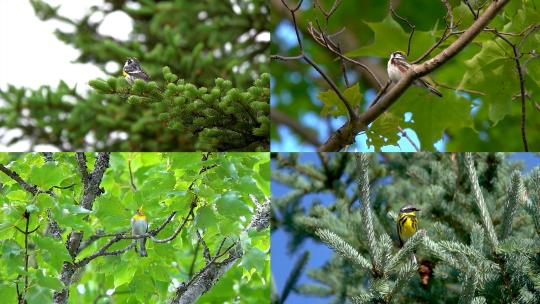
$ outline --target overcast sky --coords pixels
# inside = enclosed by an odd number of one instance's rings
[[[73,63],[79,54],[78,50],[58,40],[54,34],[55,29],[69,30],[70,26],[54,21],[42,21],[37,18],[29,1],[25,0],[0,0],[0,89],[5,90],[9,84],[19,87],[27,87],[36,89],[43,85],[57,86],[60,80],[64,80],[70,86],[77,84],[78,92],[88,91],[88,81],[106,75],[94,65]],[[131,19],[124,12],[115,12],[107,16],[94,15],[96,19],[105,18],[99,29],[100,33],[107,34],[122,40],[127,40],[132,27]],[[88,10],[90,6],[104,4],[102,0],[46,0],[46,2],[54,6],[61,5],[59,13],[68,17],[79,19],[83,17]],[[19,151],[23,149],[28,149],[28,143],[22,143],[13,145],[8,148],[0,142],[0,150],[5,151]],[[50,150],[50,147],[34,147],[38,150]]]

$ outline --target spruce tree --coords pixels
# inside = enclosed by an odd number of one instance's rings
[[[299,154],[273,154],[273,182],[286,185],[291,190],[282,196],[273,198],[273,226],[285,230],[290,235],[289,248],[294,253],[306,239],[312,239],[330,247],[334,252],[321,268],[307,270],[307,276],[317,283],[298,283],[299,273],[306,263],[304,254],[293,271],[283,291],[274,291],[273,303],[283,303],[291,292],[307,296],[331,298],[332,303],[540,303],[540,166],[524,175],[520,170],[521,164],[508,161],[509,154],[500,153],[458,154],[413,153],[381,154],[338,154],[319,154],[319,164],[305,163]],[[418,207],[419,230],[400,250],[396,227],[396,218],[400,208],[408,203]],[[314,195],[331,195],[334,200],[322,202]],[[414,264],[410,257],[415,250],[419,264]]]
[[[260,38],[267,33],[269,11],[265,0],[222,1],[218,0],[206,1],[147,1],[107,0],[93,7],[80,19],[61,15],[58,9],[41,0],[31,0],[36,15],[43,20],[54,20],[73,27],[70,31],[58,29],[55,33],[58,39],[80,50],[80,55],[74,62],[94,64],[109,75],[109,79],[95,79],[77,86],[86,86],[85,95],[61,81],[57,87],[44,86],[36,90],[11,86],[0,92],[0,97],[4,102],[0,108],[0,124],[8,129],[19,129],[22,134],[10,142],[29,141],[31,145],[50,144],[63,151],[84,150],[176,151],[205,150],[239,150],[252,151],[269,149],[269,75],[265,74],[268,62],[267,54],[268,42]],[[98,17],[121,11],[133,19],[133,30],[128,40],[122,41],[98,31],[104,19]],[[122,78],[122,68],[127,57],[136,57],[151,79],[147,83],[141,80],[130,85]],[[104,67],[116,63],[117,69],[111,72]]]

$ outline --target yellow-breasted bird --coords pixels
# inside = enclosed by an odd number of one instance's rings
[[[400,242],[400,249],[404,244],[417,230],[418,222],[416,215],[416,211],[420,211],[421,210],[411,205],[404,205],[400,210],[397,221],[397,230]],[[416,264],[416,258],[413,253],[413,259]]]
[[[143,212],[142,207],[137,209],[136,214],[132,217],[131,221],[132,229],[132,235],[136,236],[145,234],[148,230],[148,221],[146,217]],[[146,238],[140,238],[138,240],[140,247],[139,253],[141,257],[147,257],[146,247],[145,249]],[[137,252],[137,247],[135,244],[135,249]]]
[[[125,63],[123,69],[123,75],[129,84],[133,84],[136,78],[137,79],[141,79],[147,82],[148,82],[150,78],[146,72],[143,69],[140,64],[138,60],[134,58],[128,58]]]

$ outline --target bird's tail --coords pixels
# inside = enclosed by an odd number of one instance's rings
[[[146,238],[141,238],[143,239],[139,239],[140,251],[139,253],[141,257],[147,257],[146,246],[145,248]]]
[[[423,79],[417,79],[415,82],[415,84],[419,86],[424,87],[430,91],[433,94],[439,97],[443,97],[442,93],[437,90],[431,85],[426,81]]]
[[[441,93],[437,90],[431,86],[428,86],[429,91],[434,94],[438,96],[438,97],[442,97],[443,96],[442,93]]]

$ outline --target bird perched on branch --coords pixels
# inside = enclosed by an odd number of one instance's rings
[[[406,61],[406,57],[401,51],[397,51],[392,53],[388,62],[387,67],[388,76],[393,83],[397,83],[403,76],[412,66]],[[421,78],[417,78],[419,79],[414,80],[413,84],[419,87],[425,88],[437,96],[442,97],[443,95],[425,80]]]
[[[146,72],[143,69],[137,59],[133,58],[128,58],[125,63],[123,69],[123,75],[128,83],[132,85],[136,78],[137,79],[141,79],[147,82],[150,78]]]
[[[133,236],[144,235],[148,230],[148,221],[146,217],[143,212],[142,207],[137,209],[137,210],[135,215],[131,218],[132,232]],[[139,253],[141,257],[147,257],[146,247],[145,249],[146,238],[140,238],[138,240],[140,247]],[[137,252],[137,247],[135,244],[135,249]]]
[[[403,247],[404,243],[413,235],[416,233],[417,229],[418,221],[416,216],[416,212],[421,210],[411,205],[406,205],[401,208],[398,216],[397,223],[397,229],[400,242],[400,247]],[[414,252],[412,257],[414,262],[417,263],[416,258]]]

